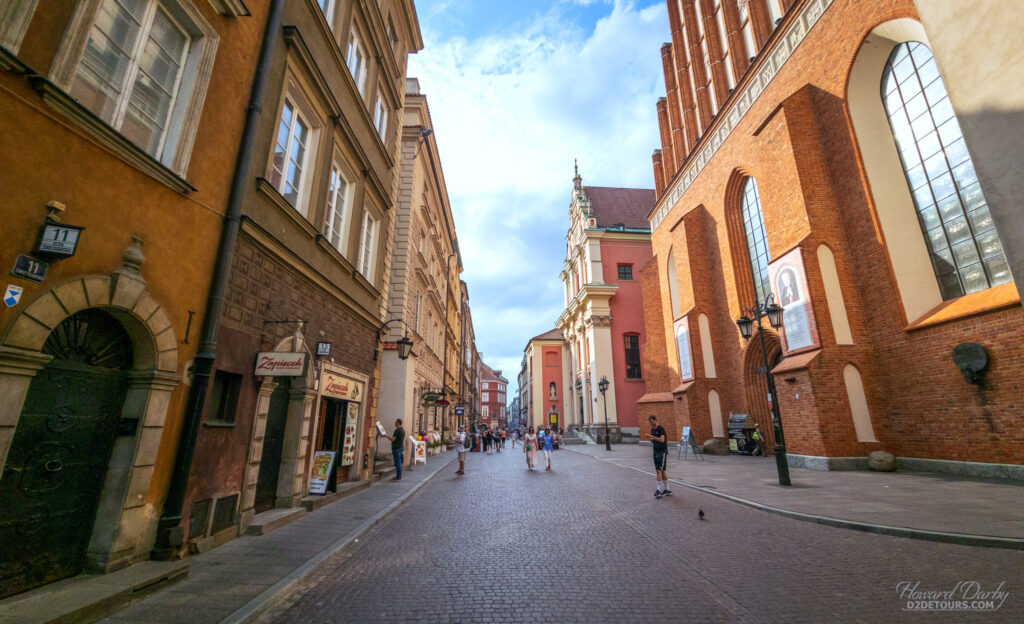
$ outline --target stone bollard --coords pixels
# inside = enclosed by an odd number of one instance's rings
[[[879,450],[871,452],[868,457],[868,467],[870,471],[887,472],[892,472],[897,470],[897,461],[895,456],[891,453]]]
[[[728,455],[730,452],[728,443],[719,438],[712,438],[705,441],[702,445],[702,453],[710,455]]]

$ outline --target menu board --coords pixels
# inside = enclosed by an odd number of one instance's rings
[[[356,431],[358,427],[358,420],[360,409],[360,405],[353,403],[349,403],[343,440],[342,449],[341,466],[353,465],[354,461],[356,441]]]
[[[331,469],[336,452],[332,451],[320,450],[315,452],[313,457],[309,492],[312,494],[325,494]]]
[[[680,367],[681,380],[686,381],[694,378],[692,366],[692,362],[688,324],[686,315],[676,320],[674,324],[676,343]]]
[[[786,353],[820,347],[820,341],[818,335],[800,247],[799,246],[769,265],[769,276],[776,302],[784,308],[783,325],[780,332],[784,340],[784,349]]]

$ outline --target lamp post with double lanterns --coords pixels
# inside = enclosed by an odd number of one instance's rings
[[[779,410],[777,393],[774,380],[769,369],[769,364],[761,319],[767,317],[772,328],[778,330],[783,324],[783,308],[775,303],[773,294],[769,293],[764,301],[745,311],[743,315],[736,322],[744,339],[749,341],[755,322],[758,326],[765,376],[769,392],[769,398],[771,410],[771,417],[775,441],[774,448],[779,484],[790,487],[791,483],[786,454],[784,435]]]
[[[599,390],[602,396],[604,407],[605,433],[605,439],[606,451],[611,451],[610,440],[610,433],[608,421],[607,405],[606,392],[610,384],[606,376],[602,376],[602,377],[598,384]]]

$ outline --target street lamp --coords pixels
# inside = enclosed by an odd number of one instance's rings
[[[783,308],[775,303],[773,294],[769,293],[763,303],[758,303],[743,314],[736,322],[743,337],[747,341],[751,336],[754,323],[758,325],[765,375],[769,391],[772,424],[775,438],[774,452],[776,460],[779,484],[783,486],[790,486],[791,482],[789,472],[783,430],[779,411],[778,400],[774,379],[770,372],[761,319],[767,317],[772,328],[778,330],[783,324]]]
[[[606,376],[602,376],[602,377],[598,384],[599,390],[602,396],[604,405],[605,435],[606,451],[611,451],[610,440],[610,434],[608,421],[607,404],[606,392],[610,384]]]

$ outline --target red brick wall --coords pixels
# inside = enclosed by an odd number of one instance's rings
[[[1019,331],[1024,316],[1019,305],[979,313],[942,324],[909,331],[863,167],[845,98],[849,72],[862,39],[879,23],[915,14],[912,0],[850,2],[835,0],[653,234],[655,260],[675,249],[682,312],[689,314],[696,381],[676,403],[674,425],[689,419],[697,437],[710,434],[706,416],[707,390],[713,387],[720,395],[723,416],[749,410],[743,367],[744,342],[733,323],[753,301],[748,260],[737,220],[740,181],[748,174],[757,179],[773,260],[798,246],[802,252],[823,350],[808,368],[776,375],[780,407],[790,453],[858,457],[881,447],[902,456],[1007,463],[1024,463],[1024,436],[1019,427],[1024,348]],[[649,378],[647,392],[670,391],[679,381],[663,272],[654,260],[642,272],[647,338],[644,355]],[[836,345],[817,257],[819,245],[826,243],[834,254],[854,345]],[[862,376],[877,443],[860,443],[856,438],[842,371],[852,363]],[[952,347],[967,340],[985,345],[991,357],[984,390],[967,384],[951,361]],[[696,317],[708,314],[718,378],[705,380]]]

